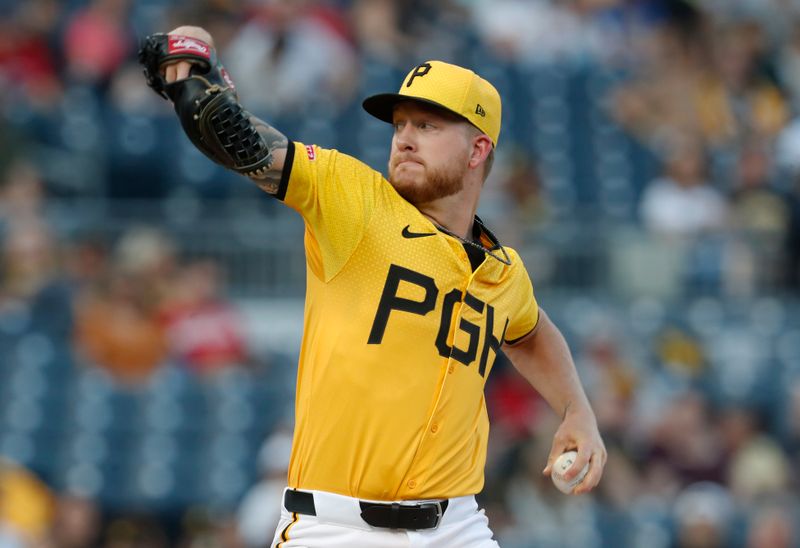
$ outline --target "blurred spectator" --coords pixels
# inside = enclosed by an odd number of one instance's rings
[[[0,190],[0,225],[10,225],[27,221],[35,221],[43,217],[45,206],[45,193],[43,183],[39,172],[33,164],[22,160],[18,160],[9,166],[4,175]]]
[[[542,183],[540,173],[534,160],[528,155],[520,152],[512,156],[506,179],[503,184],[504,188],[508,194],[509,198],[517,209],[517,217],[527,223],[535,223],[537,219],[546,218],[546,199],[542,193]]]
[[[542,419],[542,414],[547,412],[545,403],[536,392],[532,391],[518,372],[506,362],[507,366],[500,368],[495,366],[494,376],[489,384],[486,397],[487,405],[493,418],[493,428],[498,435],[507,436],[510,441],[518,442],[528,438],[536,431],[537,426]]]
[[[703,5],[715,18],[721,21],[737,21],[746,20],[756,22],[767,32],[770,39],[780,41],[788,39],[794,21],[800,12],[800,6],[793,1],[779,0],[706,0]]]
[[[800,118],[796,118],[785,127],[777,139],[772,157],[780,176],[788,182],[779,189],[785,193],[787,222],[786,255],[787,261],[785,277],[790,287],[800,287]]]
[[[692,236],[702,232],[721,229],[726,221],[727,205],[723,195],[712,186],[707,179],[707,161],[702,147],[696,143],[684,141],[673,147],[667,153],[663,175],[650,183],[644,191],[640,207],[640,214],[645,227],[651,231],[662,235]]]
[[[54,516],[55,502],[53,494],[45,484],[28,471],[17,465],[0,457],[0,546],[12,548],[27,548],[44,540]]]
[[[498,157],[484,191],[481,205],[482,217],[497,228],[498,232],[507,234],[508,245],[525,246],[525,229],[533,229],[552,219],[553,215],[551,204],[543,185],[540,168],[534,156],[519,148]]]
[[[250,110],[265,116],[272,116],[305,110],[312,104],[325,108],[338,105],[349,98],[354,88],[356,65],[355,53],[347,25],[339,12],[328,7],[321,0],[253,0],[247,4],[252,11],[252,17],[242,28],[223,53],[226,67],[236,83],[239,95]]]
[[[390,0],[354,0],[352,14],[354,30],[359,46],[367,58],[373,58],[392,65],[401,66],[405,55],[412,48],[412,38],[405,33],[400,23],[402,7],[401,3]]]
[[[159,306],[169,293],[173,275],[174,259],[171,243],[153,229],[135,229],[125,234],[117,244],[114,262],[104,283],[87,287],[77,296],[76,311],[76,346],[78,351],[92,363],[106,369],[122,382],[136,382],[144,380],[164,362],[168,354],[166,335],[157,315]]]
[[[651,465],[661,463],[676,474],[681,484],[685,486],[695,482],[706,481],[721,483],[725,480],[726,458],[721,445],[718,433],[714,431],[711,413],[706,396],[698,391],[681,393],[671,401],[661,415],[658,421],[647,433],[646,461]]]
[[[666,326],[657,335],[655,340],[656,346],[655,351],[658,359],[668,373],[680,379],[696,379],[702,376],[706,371],[708,364],[707,356],[702,344],[694,334],[680,328],[672,326]]]
[[[733,455],[743,450],[753,442],[761,430],[761,426],[758,422],[755,411],[743,405],[730,404],[720,410],[717,422],[721,438],[721,442],[724,449],[728,455]]]
[[[121,272],[112,271],[106,286],[100,290],[79,296],[76,307],[76,349],[82,358],[108,371],[118,380],[124,382],[137,382],[145,380],[163,363],[167,356],[167,346],[164,333],[156,317],[155,310],[149,305],[140,280]]]
[[[633,461],[629,450],[623,449],[614,438],[610,438],[608,458],[604,472],[609,477],[599,487],[597,497],[612,509],[623,512],[636,505],[638,497],[646,498],[647,494],[642,492],[642,481],[636,462]]]
[[[764,503],[763,502],[756,507],[751,508],[746,538],[746,548],[788,548],[797,546],[798,535],[797,524],[797,501],[790,498],[779,497],[770,499]]]
[[[753,234],[771,237],[782,242],[788,233],[790,212],[787,197],[775,189],[772,180],[773,173],[771,152],[763,142],[751,141],[740,150],[736,172],[738,176],[732,195],[732,222],[735,228]]]
[[[286,484],[292,441],[291,428],[279,427],[264,442],[259,452],[258,463],[261,479],[244,496],[238,509],[238,534],[246,548],[257,548],[269,545],[273,539],[280,516],[283,492]]]
[[[599,426],[604,433],[604,438],[607,444],[621,441],[630,429],[631,413],[638,381],[637,376],[631,364],[623,354],[622,343],[616,336],[609,333],[599,333],[585,340],[585,346],[580,353],[581,358],[578,363],[579,370],[587,388],[587,392],[595,410]]]
[[[680,548],[724,548],[730,545],[730,527],[733,521],[735,508],[732,499],[726,489],[718,484],[710,482],[699,482],[689,486],[679,494],[674,503],[674,515],[677,532],[676,546]]]
[[[68,73],[78,81],[104,88],[115,71],[119,68],[133,48],[135,41],[128,25],[129,0],[92,0],[75,14],[67,24],[64,39],[64,52]]]
[[[655,148],[686,135],[697,135],[702,140],[707,141],[701,122],[699,101],[702,91],[703,81],[713,69],[708,43],[707,18],[694,2],[677,1],[660,3],[663,7],[663,14],[655,18],[652,27],[646,27],[646,32],[635,34],[634,51],[640,52],[631,62],[633,74],[614,90],[610,98],[611,111],[617,121],[646,144]]]
[[[171,295],[161,307],[160,315],[165,327],[171,355],[178,363],[197,374],[212,374],[228,367],[245,364],[249,357],[242,323],[237,311],[222,295],[220,267],[210,260],[197,260],[184,265],[177,274]]]
[[[757,138],[770,139],[775,138],[787,121],[789,111],[780,89],[764,75],[762,63],[765,45],[762,29],[752,21],[745,21],[736,25],[721,28],[714,39],[716,76],[703,85],[698,111],[704,132],[711,142],[721,144],[730,143],[752,135]]]
[[[131,276],[139,282],[139,288],[147,306],[155,309],[171,295],[177,262],[175,244],[164,231],[154,226],[142,225],[129,228],[121,237],[115,247],[113,260],[116,267],[123,273]]]
[[[4,103],[21,100],[30,104],[47,107],[59,98],[62,86],[56,66],[57,60],[50,42],[58,20],[60,3],[55,0],[29,0],[25,2],[18,2],[13,8],[13,17],[0,16],[0,96]]]
[[[96,290],[105,283],[109,276],[110,262],[110,252],[108,243],[103,235],[93,232],[74,236],[68,244],[64,267],[65,272],[73,287],[73,292],[78,293]]]
[[[754,504],[772,495],[781,495],[789,490],[791,479],[791,470],[789,461],[782,449],[775,441],[766,435],[760,433],[733,455],[730,464],[728,484],[738,500]]]
[[[549,425],[549,411],[545,401],[530,386],[503,355],[494,365],[485,390],[487,410],[492,418],[491,440],[488,447],[486,470],[486,485],[505,485],[516,471],[510,465],[515,461],[522,446],[544,426]],[[487,503],[505,507],[500,493],[495,493],[495,499],[487,500]],[[498,511],[502,514],[507,511],[503,509]]]
[[[751,273],[752,283],[758,281],[759,285],[778,287],[785,284],[787,255],[791,256],[792,252],[787,246],[790,235],[792,216],[790,196],[775,183],[772,155],[764,142],[752,141],[745,144],[740,150],[737,164],[735,185],[731,197],[731,226],[742,245],[737,247],[737,258],[739,265]]]
[[[652,47],[645,49],[646,55],[639,76],[618,90],[613,105],[618,120],[652,146],[686,133],[698,135],[704,145],[715,149],[735,147],[739,141],[753,135],[759,138],[771,139],[777,136],[788,119],[789,109],[780,89],[764,75],[763,62],[765,43],[760,26],[748,21],[709,29],[708,15],[684,2],[686,9],[681,18],[651,35]]]
[[[428,58],[451,59],[463,53],[463,43],[466,38],[464,31],[468,26],[468,14],[461,2],[450,0],[407,0],[403,2],[388,0],[354,0],[351,10],[351,17],[357,42],[363,56],[368,60],[375,60],[393,67],[405,69],[409,62],[418,63]]]
[[[215,512],[202,508],[192,508],[183,517],[181,534],[179,539],[170,545],[179,548],[204,548],[208,547],[231,548],[243,548],[237,537],[235,523],[226,516],[219,516],[220,512]],[[259,546],[267,546],[270,544],[263,544]]]
[[[795,18],[789,39],[782,45],[776,59],[778,75],[783,86],[791,100],[791,104],[795,113],[800,107],[800,19]]]
[[[57,501],[55,515],[49,535],[49,539],[42,548],[92,548],[98,546],[101,530],[101,516],[96,503],[90,499],[66,494],[59,497]]]
[[[585,57],[593,56],[599,59],[610,57],[621,48],[621,37],[615,34],[611,29],[602,25],[597,13],[623,3],[619,0],[574,0],[570,1],[528,0],[483,0],[470,3],[473,21],[481,38],[499,58],[518,62],[524,65],[550,62],[565,63],[583,62]]]
[[[9,311],[25,309],[28,317],[27,329],[36,330],[62,341],[68,340],[72,329],[71,295],[59,267],[59,249],[50,228],[40,220],[27,220],[18,222],[9,228],[3,240],[2,255],[2,270],[0,274],[0,308]]]
[[[800,170],[800,118],[796,117],[787,123],[778,136],[775,143],[774,158],[777,167],[786,175],[791,177],[795,176]]]
[[[108,524],[104,531],[102,544],[103,548],[169,548],[169,538],[162,525],[154,518],[147,515],[133,515],[120,517],[113,520]]]

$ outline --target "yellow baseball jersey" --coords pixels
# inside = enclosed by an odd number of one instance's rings
[[[297,380],[295,434],[287,484],[296,489],[321,490],[369,500],[448,498],[478,493],[482,488],[489,427],[483,389],[502,342],[523,337],[535,327],[539,315],[530,280],[519,256],[509,248],[510,266],[487,256],[474,272],[462,242],[439,231],[420,211],[402,198],[382,175],[358,160],[333,150],[290,142],[278,197],[304,217],[307,276],[304,328]]]

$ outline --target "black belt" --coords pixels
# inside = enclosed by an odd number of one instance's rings
[[[412,505],[402,505],[398,503],[380,503],[359,501],[362,519],[368,524],[374,527],[382,528],[416,530],[437,528],[448,505],[448,499],[440,501],[420,503]],[[288,511],[301,514],[317,516],[312,492],[285,490],[284,505]]]

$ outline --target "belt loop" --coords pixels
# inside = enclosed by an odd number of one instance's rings
[[[400,508],[400,503],[392,503],[391,506],[390,517],[389,521],[391,529],[395,529],[399,528]]]

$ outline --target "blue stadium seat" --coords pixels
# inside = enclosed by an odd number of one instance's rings
[[[9,429],[5,429],[0,438],[0,457],[6,458],[23,466],[28,466],[33,463],[35,456],[35,445],[32,435],[28,432]]]
[[[117,479],[109,476],[108,471],[95,464],[87,463],[76,463],[63,467],[57,482],[57,487],[66,492],[91,497],[100,497],[100,502],[103,503],[110,497],[106,493],[116,493],[115,486],[120,485],[114,481]]]

